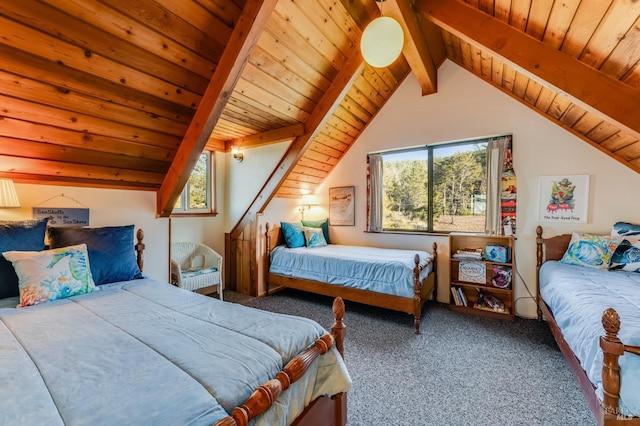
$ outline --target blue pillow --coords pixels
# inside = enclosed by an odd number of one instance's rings
[[[321,220],[302,220],[302,225],[307,227],[318,228],[322,228],[324,238],[327,244],[331,244],[329,236],[329,226],[328,219]]]
[[[0,253],[7,251],[42,251],[45,247],[44,240],[48,218],[44,218],[39,220],[30,220],[10,222],[8,221],[0,221]],[[18,278],[12,263],[8,261],[5,257],[0,255],[0,299],[10,297],[14,297],[19,295],[18,284]]]
[[[611,236],[629,236],[640,235],[640,225],[628,223],[629,222],[616,222],[612,227]]]
[[[306,246],[310,248],[319,247],[323,247],[327,245],[326,241],[323,235],[323,231],[319,228],[307,227],[303,227],[303,232],[306,242]]]
[[[303,232],[302,225],[298,223],[280,222],[281,228],[284,238],[287,247],[292,248],[305,247],[305,240]]]
[[[599,235],[595,235],[574,232],[567,250],[560,261],[561,263],[589,267],[603,270],[607,270],[611,261],[613,254],[621,241],[619,238],[613,236]]]
[[[144,278],[137,264],[134,246],[134,225],[121,226],[92,228],[76,227],[48,227],[48,235],[51,248],[58,248],[85,243],[87,247],[91,272],[96,285],[100,285],[115,282]]]

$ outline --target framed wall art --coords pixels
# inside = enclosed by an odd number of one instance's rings
[[[348,186],[346,187],[334,187],[329,189],[329,224],[333,226],[355,226],[355,186]]]
[[[561,175],[559,176],[541,176],[539,179],[539,189],[538,220],[548,222],[587,223],[589,199],[589,175]]]

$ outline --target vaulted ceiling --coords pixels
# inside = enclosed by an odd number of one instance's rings
[[[21,182],[151,190],[157,191],[158,215],[168,215],[202,149],[227,151],[231,146],[250,147],[290,140],[290,147],[248,211],[259,211],[273,197],[300,197],[301,191],[312,190],[325,178],[410,72],[414,74],[425,96],[437,92],[437,69],[447,58],[633,170],[640,170],[640,0],[453,0],[201,0],[189,1],[159,0],[0,0],[0,175]],[[358,44],[365,25],[379,15],[394,16],[406,32],[403,55],[388,68],[373,68],[363,63]]]

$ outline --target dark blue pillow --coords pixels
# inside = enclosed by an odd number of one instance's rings
[[[284,238],[287,247],[292,248],[305,247],[305,240],[301,223],[297,223],[281,222],[281,228]]]
[[[59,248],[83,243],[87,244],[91,272],[96,285],[144,278],[137,264],[134,246],[134,225],[91,228],[77,227],[49,227],[47,231],[51,248]]]
[[[48,218],[37,220],[30,220],[10,222],[8,221],[0,221],[0,254],[6,251],[18,250],[19,251],[42,251],[45,247],[44,240]],[[11,262],[0,256],[0,299],[19,295],[18,284],[18,278]]]

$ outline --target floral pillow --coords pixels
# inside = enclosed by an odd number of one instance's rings
[[[568,248],[560,261],[562,263],[582,266],[605,270],[608,269],[612,256],[621,241],[619,237],[608,236],[604,235],[596,235],[574,232]]]
[[[327,246],[327,242],[326,242],[322,228],[303,227],[303,233],[305,238],[306,246],[310,248]]]
[[[640,272],[640,239],[630,239],[624,239],[618,246],[612,256],[609,268],[611,270],[621,270],[635,272]]]
[[[30,306],[49,301],[91,292],[98,290],[91,275],[86,244],[81,244],[57,249],[36,252],[30,251],[8,251],[3,253],[4,257],[12,263],[18,277],[19,283],[20,303],[18,307]]]

